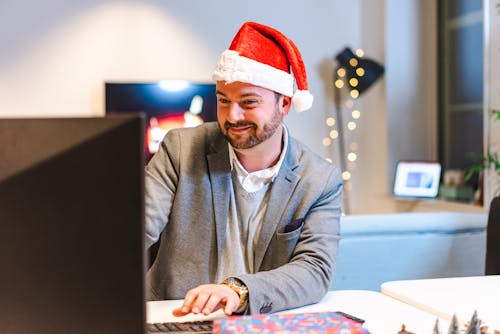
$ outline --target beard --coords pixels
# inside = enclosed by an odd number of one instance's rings
[[[221,129],[224,136],[233,147],[237,149],[249,149],[265,141],[273,135],[282,123],[282,116],[277,107],[276,107],[270,120],[259,130],[257,124],[247,121],[243,121],[235,123],[231,123],[227,121],[224,124],[224,129]],[[250,132],[243,135],[231,135],[228,130],[232,127],[250,127]]]

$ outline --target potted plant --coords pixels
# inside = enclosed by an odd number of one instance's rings
[[[497,177],[497,184],[494,188],[493,192],[492,197],[500,196],[500,161],[499,157],[498,152],[492,152],[488,145],[485,155],[480,155],[478,163],[474,164],[467,169],[465,175],[465,180],[469,180],[475,175],[479,175],[479,179],[480,185],[479,194],[476,194],[476,202],[483,203],[482,198],[483,194],[481,185],[483,181],[483,175],[485,170],[489,169],[495,173]],[[491,109],[491,117],[494,122],[500,120],[500,110]]]

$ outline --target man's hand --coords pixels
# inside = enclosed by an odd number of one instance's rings
[[[173,313],[176,316],[182,316],[191,313],[197,314],[202,313],[206,315],[216,311],[220,308],[224,308],[224,312],[226,315],[230,315],[239,307],[239,297],[237,293],[226,285],[222,284],[208,284],[204,285],[201,285],[188,291],[185,296],[182,306],[174,310]]]

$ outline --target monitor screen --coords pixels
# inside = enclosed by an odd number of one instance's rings
[[[106,113],[136,112],[141,111],[146,116],[145,139],[145,156],[147,161],[156,152],[166,132],[173,128],[196,126],[204,122],[217,121],[216,89],[214,83],[200,83],[176,80],[165,80],[156,82],[117,83],[109,82],[105,83],[105,103]]]
[[[142,333],[145,320],[144,290],[145,252],[143,246],[144,225],[143,173],[144,167],[143,140],[144,118],[136,115],[122,115],[102,118],[0,119],[0,227],[0,286],[2,290],[0,301],[0,333],[64,334],[113,333]]]
[[[441,170],[441,164],[433,161],[399,161],[397,164],[394,185],[394,195],[400,197],[423,198],[434,198],[438,195],[440,182]]]

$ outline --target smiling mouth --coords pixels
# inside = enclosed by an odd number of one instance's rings
[[[231,124],[226,122],[225,127],[226,131],[231,132],[235,134],[240,134],[248,131],[255,127],[255,125],[250,123],[241,123]]]
[[[228,130],[236,134],[242,133],[248,131],[253,127],[249,125],[246,126],[239,126],[235,127],[231,126]]]

